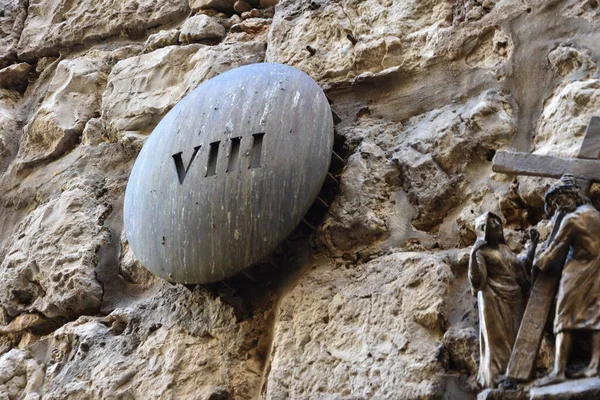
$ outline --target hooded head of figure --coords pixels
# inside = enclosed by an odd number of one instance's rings
[[[503,226],[502,219],[497,215],[491,212],[487,212],[479,216],[476,220],[476,228],[479,239],[484,239],[487,243],[492,244],[500,244],[505,242],[503,231]]]
[[[552,216],[559,210],[566,213],[575,211],[581,205],[589,203],[590,201],[583,193],[581,189],[578,185],[573,175],[569,174],[565,174],[557,185],[554,185],[547,193],[545,197],[545,210],[548,216]]]

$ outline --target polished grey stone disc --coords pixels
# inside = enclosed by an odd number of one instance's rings
[[[325,95],[316,82],[299,69],[279,64],[265,63],[245,66],[222,74],[204,83],[179,102],[159,123],[144,145],[135,163],[126,189],[124,209],[125,229],[133,252],[143,265],[158,276],[174,282],[194,284],[213,282],[229,277],[269,255],[298,225],[318,195],[327,173],[333,146],[333,123],[331,111]]]

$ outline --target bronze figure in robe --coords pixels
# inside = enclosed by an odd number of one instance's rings
[[[555,238],[536,258],[535,265],[543,271],[553,267],[557,263],[564,263],[557,296],[554,329],[556,336],[556,352],[553,372],[537,384],[542,385],[561,382],[566,379],[565,372],[572,341],[572,333],[577,330],[589,330],[592,336],[592,353],[589,366],[578,375],[587,377],[598,375],[600,359],[600,212],[591,205],[589,199],[584,196],[574,182],[563,182],[551,189],[546,196],[546,206],[549,211],[564,214]]]
[[[532,264],[539,236],[536,230],[532,230],[530,234],[532,241],[521,255],[515,254],[505,242],[501,217],[491,213],[485,213],[476,220],[479,237],[472,249],[469,267],[469,278],[473,293],[477,295],[479,312],[480,362],[478,376],[479,383],[484,387],[496,387],[506,370],[521,321],[525,305],[525,294],[530,282]]]

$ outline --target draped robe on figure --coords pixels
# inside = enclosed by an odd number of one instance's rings
[[[505,373],[519,328],[524,310],[525,302],[523,293],[529,281],[529,272],[526,267],[526,255],[517,256],[504,242],[496,245],[486,245],[477,251],[475,255],[476,261],[469,266],[469,275],[473,289],[477,291],[479,312],[480,338],[480,362],[478,376],[478,380],[483,387],[494,387],[498,382],[498,377]]]
[[[554,240],[544,252],[540,254],[536,265],[543,270],[552,265],[552,261],[558,259],[569,253],[567,261],[562,272],[557,298],[556,315],[554,323],[554,332],[558,333],[562,331],[583,329],[600,331],[600,212],[591,205],[587,204],[580,207],[574,212],[567,215],[562,222]]]

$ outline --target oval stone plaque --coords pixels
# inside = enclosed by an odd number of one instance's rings
[[[125,228],[133,252],[143,265],[158,276],[177,283],[199,284],[222,280],[259,261],[273,251],[299,224],[320,191],[328,170],[333,144],[333,123],[331,111],[326,97],[316,82],[299,69],[279,64],[265,63],[241,67],[222,74],[204,83],[179,102],[159,123],[144,145],[135,163],[126,189],[124,209]]]

